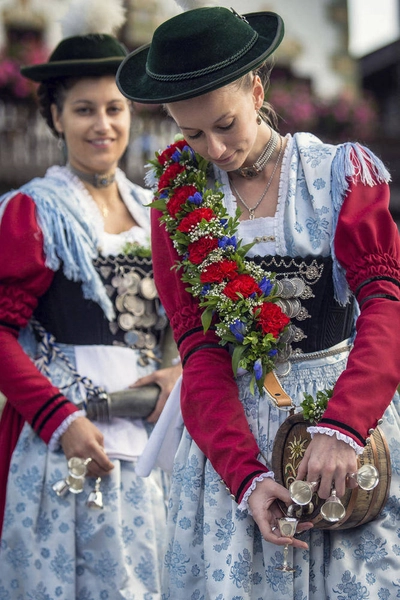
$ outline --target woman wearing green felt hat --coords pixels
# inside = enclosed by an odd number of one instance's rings
[[[65,19],[71,27],[45,64],[23,67],[23,75],[41,83],[38,89],[40,111],[66,151],[67,165],[51,167],[45,175],[0,198],[0,388],[7,398],[0,424],[0,514],[2,527],[0,557],[0,598],[110,598],[161,598],[160,571],[164,548],[165,520],[164,476],[155,470],[147,481],[136,476],[135,465],[181,368],[176,366],[158,370],[168,322],[155,290],[152,274],[149,213],[150,192],[130,182],[117,165],[128,144],[131,118],[130,103],[116,87],[115,74],[127,51],[111,32],[125,20],[122,4],[89,0],[73,4]],[[115,412],[112,398],[136,382],[139,386],[152,383],[161,387],[158,402],[141,417],[132,403],[124,413]],[[139,388],[129,393],[140,395]]]
[[[185,430],[175,455],[169,504],[169,529],[163,581],[165,598],[310,600],[390,596],[398,584],[394,562],[398,556],[399,466],[399,401],[395,392],[400,378],[398,328],[400,313],[400,246],[398,232],[388,210],[389,175],[381,161],[366,148],[354,143],[328,145],[308,133],[279,136],[274,110],[264,102],[263,64],[283,39],[283,22],[277,14],[266,12],[240,15],[224,7],[195,8],[166,21],[156,30],[151,43],[126,56],[117,73],[117,86],[127,98],[143,103],[163,103],[183,135],[157,156],[149,176],[155,195],[152,212],[154,271],[160,297],[170,318],[182,359],[183,375],[180,403]],[[321,419],[308,427],[313,441],[294,440],[288,451],[287,475],[318,483],[313,503],[325,502],[334,490],[337,499],[343,496],[371,434],[381,420],[395,465],[389,500],[382,515],[367,523],[348,530],[342,527],[346,515],[332,525],[319,513],[313,528],[301,506],[294,504],[288,489],[278,482],[271,466],[276,435],[290,411],[299,411],[305,392],[311,396],[335,388]],[[283,514],[299,518],[295,538],[278,527]],[[282,570],[287,544],[293,573]]]

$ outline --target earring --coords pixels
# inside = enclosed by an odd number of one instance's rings
[[[61,155],[61,161],[62,165],[67,163],[68,155],[67,147],[63,133],[59,133],[57,142],[57,146],[60,151]]]
[[[256,121],[258,125],[261,125],[262,121],[262,118],[259,112],[257,112],[257,114]]]

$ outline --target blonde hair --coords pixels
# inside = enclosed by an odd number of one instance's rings
[[[270,76],[273,66],[272,62],[268,61],[259,66],[259,67],[243,76],[230,85],[236,85],[238,89],[252,90],[253,82],[255,76],[259,76],[265,93],[268,91],[270,84]],[[275,110],[271,104],[264,100],[263,104],[259,112],[264,121],[274,129],[278,129],[278,116]]]

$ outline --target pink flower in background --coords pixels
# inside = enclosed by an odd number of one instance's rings
[[[327,141],[339,142],[350,138],[364,140],[370,140],[376,134],[377,110],[375,105],[370,97],[364,96],[356,98],[351,94],[344,92],[338,97],[330,99],[323,99],[314,94],[309,85],[302,82],[281,80],[272,81],[267,98],[279,116],[281,133],[294,133],[298,131],[310,131],[322,137]]]
[[[46,61],[48,57],[48,53],[43,43],[32,38],[26,37],[18,44],[13,44],[8,48],[4,48],[0,53],[0,90],[8,92],[9,96],[16,98],[26,98],[34,95],[37,84],[23,77],[20,72],[20,67],[24,65],[38,64]]]

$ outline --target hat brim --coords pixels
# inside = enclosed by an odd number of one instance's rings
[[[150,44],[145,45],[128,55],[122,62],[118,69],[116,77],[118,87],[125,96],[134,101],[147,104],[154,104],[169,103],[187,99],[204,94],[229,84],[261,65],[276,49],[282,41],[284,33],[284,25],[282,20],[277,14],[269,12],[257,12],[243,15],[251,26],[258,34],[258,39],[250,50],[232,65],[219,71],[188,80],[167,82],[154,79],[147,74],[146,65]]]
[[[108,57],[100,59],[90,59],[57,61],[40,64],[21,67],[21,74],[25,77],[39,83],[47,80],[76,77],[94,76],[98,76],[110,74],[115,75],[124,58],[123,56],[118,56],[114,57]]]

